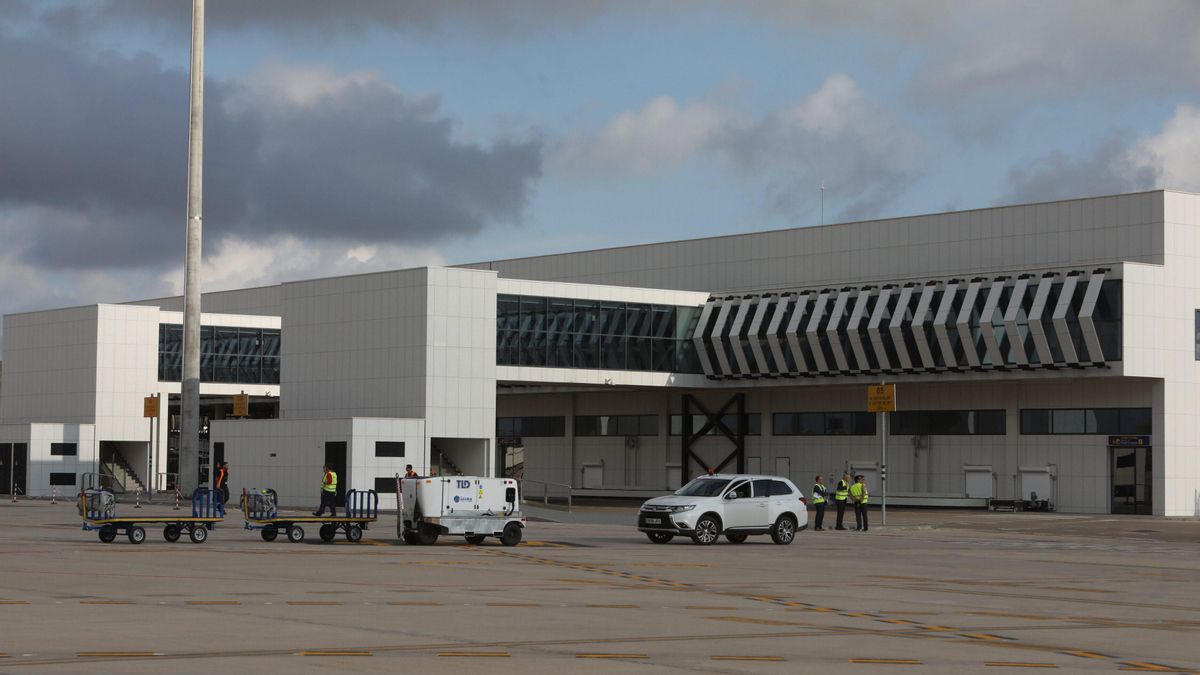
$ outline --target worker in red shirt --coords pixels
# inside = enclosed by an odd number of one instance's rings
[[[217,470],[213,480],[213,485],[214,497],[217,501],[222,516],[225,516],[225,505],[228,501],[230,497],[230,488],[228,487],[229,469],[229,462],[222,462]]]

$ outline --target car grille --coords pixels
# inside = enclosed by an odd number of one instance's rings
[[[650,512],[644,511],[639,514],[638,526],[648,528],[674,528],[668,512]],[[655,523],[651,523],[647,522],[647,517],[657,519],[661,522]]]

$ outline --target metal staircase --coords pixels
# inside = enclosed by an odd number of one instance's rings
[[[145,485],[142,479],[117,448],[112,446],[101,447],[101,456],[100,465],[101,473],[112,477],[112,486],[115,492],[129,493],[138,490],[145,491]]]

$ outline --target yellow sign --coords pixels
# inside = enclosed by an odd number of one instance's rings
[[[894,383],[884,385],[874,385],[868,386],[867,395],[867,411],[872,413],[883,412],[894,412],[896,409],[896,396]]]
[[[159,416],[159,398],[156,396],[148,396],[144,398],[144,405],[143,418],[155,418]]]
[[[249,416],[248,412],[249,396],[245,394],[238,394],[233,396],[233,408],[232,415],[235,417],[245,417]]]

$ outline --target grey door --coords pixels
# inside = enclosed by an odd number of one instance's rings
[[[1144,514],[1148,515],[1153,513],[1152,483],[1153,468],[1152,463],[1152,447],[1109,447],[1110,454],[1112,502],[1111,512],[1115,514]]]

